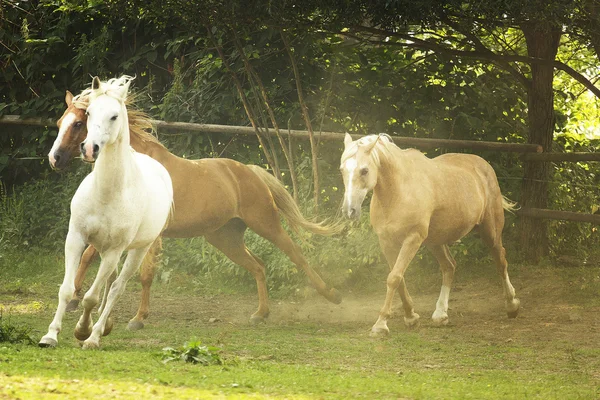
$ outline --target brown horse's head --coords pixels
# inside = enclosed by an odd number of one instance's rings
[[[58,170],[64,169],[72,158],[80,155],[80,143],[87,138],[87,129],[86,125],[87,119],[85,112],[85,106],[80,102],[74,101],[71,92],[67,91],[65,99],[67,108],[61,118],[56,122],[59,129],[58,135],[48,155],[49,162],[52,168]]]

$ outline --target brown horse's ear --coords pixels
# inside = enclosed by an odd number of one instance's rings
[[[352,141],[352,138],[349,133],[346,133],[344,139],[344,144],[346,148]]]
[[[67,105],[67,107],[71,106],[73,98],[74,97],[72,93],[68,90],[66,92],[65,101]]]
[[[92,90],[98,90],[100,88],[101,82],[97,75],[95,76],[92,81]]]

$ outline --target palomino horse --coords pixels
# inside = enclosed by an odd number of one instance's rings
[[[445,154],[430,160],[418,150],[398,148],[387,135],[370,135],[355,141],[346,133],[340,167],[345,185],[343,214],[352,219],[359,218],[361,206],[368,191],[373,190],[370,208],[370,220],[390,268],[387,280],[387,294],[378,319],[371,331],[372,336],[389,333],[387,322],[391,312],[394,293],[397,289],[403,302],[405,324],[409,326],[415,325],[420,317],[414,312],[412,300],[405,285],[404,274],[409,264],[422,244],[430,249],[439,263],[443,277],[441,291],[432,319],[435,324],[444,325],[448,323],[448,300],[456,264],[447,246],[458,240],[477,227],[485,244],[490,247],[503,283],[506,309],[509,317],[517,317],[520,303],[507,273],[507,263],[501,235],[504,224],[504,210],[510,210],[515,207],[501,195],[494,169],[483,158],[468,154]]]
[[[104,82],[95,77],[90,91],[87,123],[88,137],[81,145],[81,151],[84,161],[94,163],[95,167],[78,188],[71,203],[71,216],[65,246],[65,276],[59,292],[59,302],[55,317],[47,333],[39,343],[41,347],[56,346],[65,309],[75,290],[74,279],[76,269],[86,245],[90,243],[100,251],[101,263],[95,280],[83,299],[84,312],[76,326],[75,337],[84,341],[83,348],[97,348],[114,305],[125,289],[126,283],[138,269],[150,247],[166,226],[173,203],[173,187],[168,171],[158,162],[150,157],[131,150],[128,117],[125,102],[132,77],[124,76]],[[120,257],[125,250],[129,253],[116,280],[111,284],[98,321],[94,326],[91,317],[92,310],[98,303],[100,290],[107,285],[108,279],[116,270]]]
[[[293,231],[302,228],[314,233],[326,235],[336,233],[339,228],[306,221],[293,199],[279,181],[259,166],[245,165],[233,160],[215,158],[195,160],[189,160],[178,157],[171,153],[153,136],[145,132],[144,128],[150,127],[149,120],[140,113],[130,109],[131,146],[138,152],[146,154],[160,162],[169,172],[173,181],[174,195],[174,214],[163,236],[183,238],[202,236],[234,262],[248,270],[254,277],[257,283],[259,304],[258,309],[251,317],[251,322],[261,322],[269,315],[269,308],[264,263],[244,245],[244,232],[248,228],[275,244],[301,269],[305,272],[319,293],[335,304],[341,303],[341,295],[336,289],[328,287],[308,263],[297,244],[293,242],[281,225],[280,215],[284,215]],[[80,96],[74,100],[72,95],[67,91],[66,101],[68,108],[58,122],[59,134],[49,154],[49,162],[53,168],[62,170],[77,153],[79,143],[86,138],[86,98]],[[149,256],[143,263],[141,273],[142,299],[138,312],[128,325],[129,329],[141,329],[148,314],[149,292],[155,272],[154,257]],[[97,251],[90,245],[82,258],[75,282],[76,291],[81,290],[85,274]]]

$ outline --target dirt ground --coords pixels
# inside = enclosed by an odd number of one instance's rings
[[[474,279],[458,278],[450,295],[449,311],[450,325],[458,333],[496,343],[516,340],[523,345],[538,343],[542,341],[571,341],[582,347],[596,348],[600,342],[600,303],[598,298],[593,299],[577,296],[580,283],[560,276],[560,269],[548,269],[541,272],[525,271],[511,277],[518,296],[521,301],[520,315],[513,320],[506,317],[500,279],[484,277]],[[382,282],[380,290],[372,295],[345,293],[343,301],[340,305],[331,304],[310,289],[302,300],[270,300],[271,311],[267,324],[284,325],[310,322],[314,323],[350,326],[355,324],[357,331],[367,334],[377,317],[385,295],[385,283]],[[146,323],[149,330],[153,324],[165,324],[173,320],[188,320],[196,324],[248,324],[249,317],[257,308],[257,296],[248,294],[207,296],[171,293],[168,287],[157,285],[152,294],[150,316]],[[414,300],[415,310],[421,317],[419,330],[439,330],[431,324],[431,315],[434,311],[439,289],[432,287],[425,291],[411,290],[411,284],[408,280],[408,287]],[[121,300],[116,311],[119,323],[123,324],[135,313],[139,296],[139,283],[132,281],[128,291]],[[392,335],[399,334],[407,329],[402,322],[400,300],[396,295],[394,317],[388,324]]]

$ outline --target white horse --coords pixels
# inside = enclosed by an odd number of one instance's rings
[[[509,317],[516,318],[520,305],[508,275],[504,248],[502,244],[502,231],[504,224],[504,209],[510,210],[515,207],[501,195],[494,169],[483,158],[468,154],[444,154],[431,160],[415,149],[399,149],[388,135],[370,135],[355,141],[346,133],[340,169],[344,180],[345,189],[343,212],[348,218],[359,218],[361,205],[368,191],[374,190],[370,206],[370,219],[390,268],[387,280],[387,292],[385,302],[379,316],[371,331],[372,336],[388,334],[387,320],[390,316],[394,292],[398,291],[403,302],[405,325],[412,326],[418,322],[419,315],[414,312],[412,300],[406,288],[404,274],[410,262],[423,243],[430,249],[439,263],[443,278],[441,290],[432,319],[436,325],[448,324],[448,300],[456,264],[450,253],[448,246],[477,227],[485,244],[490,247],[503,283],[506,309]]]
[[[111,311],[129,279],[138,269],[145,255],[167,224],[173,203],[173,190],[170,175],[162,165],[148,156],[133,151],[130,146],[129,125],[125,102],[132,77],[125,76],[104,82],[95,77],[88,92],[90,101],[87,111],[87,138],[81,145],[81,151],[84,161],[96,164],[93,170],[81,183],[71,202],[71,216],[65,246],[65,276],[59,291],[59,301],[56,313],[47,333],[38,344],[42,347],[55,347],[58,342],[58,335],[67,304],[74,294],[74,278],[82,254],[88,243],[92,244],[101,254],[101,263],[95,280],[83,299],[84,312],[76,326],[75,337],[84,341],[83,348],[98,348],[101,335],[111,330],[111,321],[107,321]],[[90,312],[97,305],[101,288],[107,284],[111,286],[97,322],[94,326]],[[119,276],[111,285],[107,280],[116,270],[121,254],[125,251],[129,251]]]

